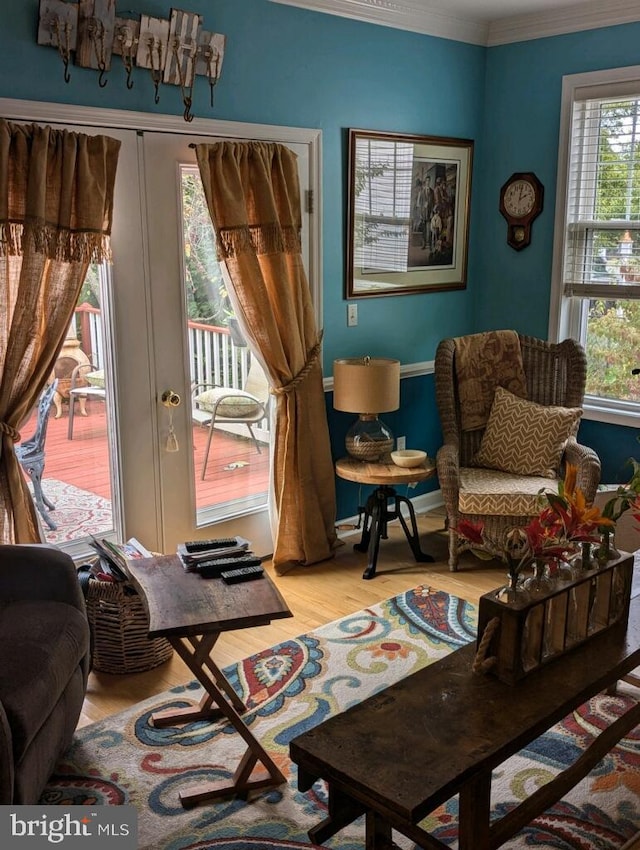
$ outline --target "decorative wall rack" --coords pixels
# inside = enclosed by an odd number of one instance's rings
[[[133,67],[149,69],[155,89],[155,103],[160,102],[159,87],[161,83],[180,86],[182,95],[185,121],[192,121],[192,95],[196,75],[205,76],[210,86],[210,100],[213,107],[214,88],[220,76],[225,50],[226,36],[203,29],[202,15],[172,8],[168,20],[128,11],[117,15],[114,0],[40,0],[37,44],[56,47],[63,62],[65,83],[70,81],[69,64],[74,53],[76,66],[98,70],[98,84],[102,89],[107,83],[113,54],[120,56],[126,71],[126,83],[128,90],[134,86]]]

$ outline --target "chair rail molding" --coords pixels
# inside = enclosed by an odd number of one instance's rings
[[[640,8],[637,0],[597,0],[563,7],[561,0],[558,8],[545,10],[537,13],[512,15],[490,21],[478,15],[470,15],[425,4],[423,0],[269,0],[273,2],[336,15],[362,21],[483,46],[492,46],[640,21]]]
[[[434,373],[434,360],[401,364],[400,371],[400,376],[401,380]],[[333,391],[333,375],[323,377],[323,388],[325,392]]]

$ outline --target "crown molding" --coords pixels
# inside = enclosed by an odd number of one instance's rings
[[[489,26],[487,22],[451,14],[429,7],[425,7],[423,0],[270,0],[270,2],[293,6],[404,30],[480,45],[487,45]]]
[[[640,5],[637,0],[590,0],[580,4],[545,10],[543,12],[505,17],[491,22],[482,19],[448,13],[425,5],[424,0],[269,0],[276,3],[317,11],[386,26],[484,46],[493,46],[640,21]]]
[[[492,46],[618,25],[640,21],[640,6],[636,0],[603,0],[599,2],[592,2],[548,10],[543,14],[520,15],[493,21],[489,26],[487,45]]]

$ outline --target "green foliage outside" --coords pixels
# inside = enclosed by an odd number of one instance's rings
[[[89,268],[81,289],[77,304],[87,303],[93,307],[100,309],[100,285],[98,273],[98,266],[92,263]]]
[[[640,401],[640,376],[633,376],[630,371],[640,365],[640,301],[617,301],[614,306],[606,307],[603,301],[592,302],[588,327],[589,331],[587,341],[588,374],[586,392],[601,397]]]
[[[640,401],[640,377],[631,375],[631,369],[640,366],[640,300],[595,300],[589,302],[587,343],[588,373],[586,393],[606,398]],[[595,206],[593,217],[597,221],[640,220],[640,144],[638,107],[634,100],[604,105],[600,120],[600,143]],[[625,234],[624,223],[619,230],[595,230],[593,236],[591,272],[594,280],[640,283],[640,244],[634,245],[632,256],[620,256],[619,246]],[[633,232],[634,240],[638,243],[638,233]]]
[[[216,255],[215,237],[201,182],[197,173],[186,171],[182,178],[185,263],[185,282],[188,318],[207,325],[224,327],[233,313]]]

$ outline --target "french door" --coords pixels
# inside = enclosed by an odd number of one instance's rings
[[[210,436],[206,417],[194,418],[192,386],[201,381],[242,390],[253,357],[234,327],[232,309],[217,269],[213,233],[203,200],[193,144],[228,137],[282,141],[297,152],[302,190],[319,186],[319,133],[282,128],[246,126],[195,119],[186,135],[179,119],[97,110],[0,100],[1,113],[11,120],[43,121],[78,131],[111,135],[122,142],[116,179],[112,238],[113,264],[99,271],[103,372],[106,383],[106,439],[108,444],[113,534],[122,540],[134,536],[151,550],[172,552],[178,542],[201,537],[243,535],[262,556],[273,551],[268,501],[271,426],[267,416],[259,425],[256,440],[243,425],[217,423]],[[317,283],[319,270],[319,242],[317,204],[315,215],[304,213],[303,239],[305,259],[320,324]],[[66,447],[71,455],[81,452],[84,427],[92,440],[101,414],[89,398],[87,419],[74,416],[74,435]],[[206,467],[203,454],[209,441]]]

